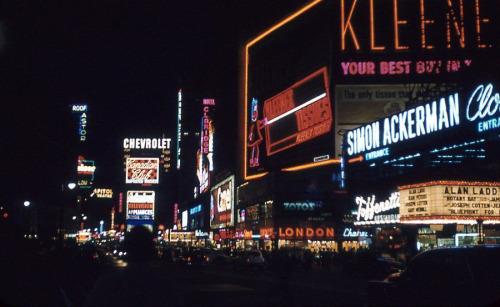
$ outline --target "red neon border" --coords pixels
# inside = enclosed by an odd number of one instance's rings
[[[302,8],[265,31],[256,37],[246,44],[245,49],[245,53],[243,58],[244,74],[243,78],[244,80],[244,97],[242,101],[244,112],[244,130],[243,128],[244,133],[243,138],[244,138],[243,147],[243,154],[244,180],[250,180],[259,178],[268,174],[268,172],[265,172],[248,176],[247,175],[247,142],[246,138],[248,126],[247,125],[248,109],[247,111],[248,99],[248,75],[249,53],[249,48],[262,39],[268,35],[302,14],[310,9],[324,0],[314,0]]]

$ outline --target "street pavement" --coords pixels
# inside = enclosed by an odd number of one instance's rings
[[[282,271],[236,269],[231,266],[195,267],[155,262],[150,264],[166,275],[181,293],[183,305],[190,306],[326,306],[345,305],[365,305],[366,299],[367,279],[360,278],[332,267],[327,270],[314,266],[308,269],[289,267]],[[16,257],[11,256],[3,259],[0,274],[0,305],[32,306],[84,306],[95,283],[103,275],[128,269],[127,261],[111,256],[105,264],[96,265],[80,260],[73,254],[52,254],[45,256],[37,256],[31,253],[25,253]],[[159,305],[171,305],[171,302],[165,301]]]

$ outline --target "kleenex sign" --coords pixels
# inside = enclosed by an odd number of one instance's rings
[[[477,131],[482,132],[500,128],[500,98],[499,93],[495,92],[492,84],[477,86],[473,92],[465,99],[458,92],[428,103],[357,128],[348,132],[346,136],[347,150],[347,155],[352,156],[366,153],[366,160],[388,155],[390,146],[399,143],[450,129],[462,125],[466,122],[477,124]]]

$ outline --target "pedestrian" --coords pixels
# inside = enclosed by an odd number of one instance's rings
[[[127,261],[128,265],[120,270],[112,272],[99,278],[95,284],[88,298],[87,303],[88,306],[143,306],[172,305],[176,306],[182,304],[182,297],[177,284],[168,277],[169,273],[164,268],[159,266],[159,263],[153,264],[152,259],[155,252],[152,233],[145,226],[136,226],[125,236],[124,247],[128,257]]]

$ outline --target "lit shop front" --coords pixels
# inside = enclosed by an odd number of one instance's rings
[[[339,251],[339,247],[338,242],[335,241],[335,234],[334,227],[322,226],[303,226],[301,225],[296,227],[292,226],[284,227],[278,227],[276,233],[278,241],[278,248],[284,247],[287,248],[296,248],[307,249],[318,252],[322,250]]]
[[[361,193],[354,197],[355,207],[350,213],[347,222],[351,222],[344,229],[342,236],[343,242],[341,247],[345,250],[373,247],[381,250],[392,249],[396,246],[402,245],[403,239],[402,233],[400,227],[400,216],[399,212],[400,204],[400,196],[398,191],[391,191],[387,193],[380,192],[378,193]]]

